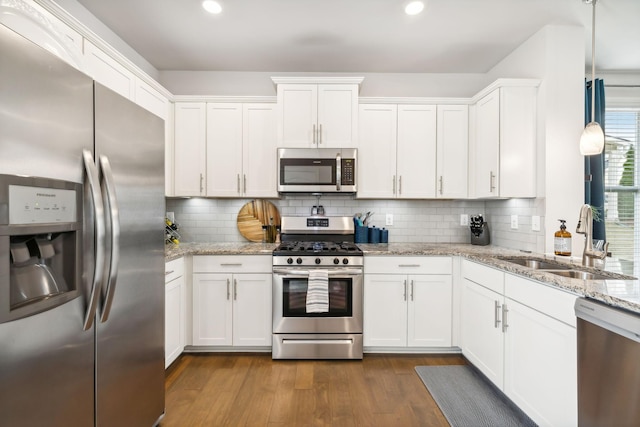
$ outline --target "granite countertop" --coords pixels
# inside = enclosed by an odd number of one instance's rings
[[[600,271],[593,268],[581,267],[580,258],[570,258],[526,252],[492,246],[476,246],[468,244],[412,243],[391,243],[389,244],[358,244],[366,256],[378,255],[397,256],[459,256],[542,282],[555,287],[600,301],[612,306],[632,311],[640,314],[640,280],[629,280],[629,276],[620,275],[615,262],[607,262],[601,269],[612,275],[612,279],[604,280],[586,280],[564,277],[501,260],[505,257],[531,257],[548,260],[567,265],[572,268],[594,272]],[[167,244],[164,257],[167,261],[187,255],[270,255],[277,244],[267,243],[233,242],[235,243],[181,243],[177,246]]]

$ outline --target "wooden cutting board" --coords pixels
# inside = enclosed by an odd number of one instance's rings
[[[242,236],[253,242],[262,242],[263,238],[263,234],[262,225],[269,225],[272,218],[272,225],[280,226],[281,219],[277,207],[270,202],[262,199],[259,199],[246,203],[240,210],[237,217],[237,227]]]

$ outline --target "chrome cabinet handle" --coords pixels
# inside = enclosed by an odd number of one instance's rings
[[[399,264],[398,267],[409,267],[414,268],[419,267],[422,265],[418,264]]]
[[[240,193],[240,174],[237,174],[237,193]]]
[[[242,266],[242,263],[222,263],[219,265],[224,266]]]
[[[399,176],[398,193],[400,196],[402,193],[402,176]]]
[[[503,304],[502,309],[502,317],[503,315],[502,324],[502,332],[505,333],[508,327],[508,324],[507,315],[509,311],[506,305],[507,304]]]
[[[404,293],[403,295],[404,301],[407,301],[407,280],[404,280]]]
[[[202,173],[200,173],[200,194],[204,193],[203,192],[203,178],[204,178]]]
[[[246,194],[247,190],[247,183],[246,174],[244,174],[243,177],[243,193]]]
[[[336,157],[336,183],[337,191],[340,191],[341,187],[341,154],[337,152]]]
[[[494,192],[493,191],[495,188],[495,183],[494,185],[495,179],[495,175],[492,170],[491,172],[490,170],[490,192]]]
[[[440,176],[439,179],[439,192],[441,196],[443,193],[443,176]]]
[[[414,280],[411,280],[411,291],[410,298],[411,296],[411,301],[414,301]]]
[[[175,270],[173,270],[165,272],[165,276],[169,275],[173,273],[174,273]]]
[[[322,124],[319,124],[318,129],[318,144],[322,144]]]
[[[120,238],[120,227],[118,202],[115,191],[115,185],[112,171],[109,160],[106,156],[102,155],[99,160],[104,181],[104,192],[108,215],[110,220],[108,224],[110,229],[110,257],[105,294],[105,299],[101,319],[103,323],[107,321],[110,313],[116,288],[117,278],[119,266],[120,254],[119,240]]]
[[[106,233],[105,228],[105,224],[103,200],[101,194],[98,171],[95,165],[91,152],[88,150],[83,150],[83,160],[86,174],[86,178],[88,182],[93,206],[93,213],[95,217],[94,226],[95,239],[94,262],[94,271],[90,296],[83,323],[83,330],[88,330],[92,327],[96,312],[104,274],[105,250],[104,251]]]
[[[227,279],[226,282],[226,291],[227,289],[226,297],[228,301],[230,298],[230,279]]]
[[[393,193],[395,196],[396,192],[396,177],[394,174],[392,178],[393,188]]]
[[[234,300],[237,300],[237,279],[234,279]]]
[[[494,328],[498,328],[500,323],[501,323],[500,316],[500,311],[501,305],[500,307],[499,301],[494,301],[495,304],[494,309]]]
[[[317,137],[316,126],[314,123],[313,128],[313,144],[316,145],[317,143]]]

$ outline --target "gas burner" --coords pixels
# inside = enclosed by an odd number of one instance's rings
[[[354,243],[346,242],[339,242],[341,243],[322,241],[314,241],[310,242],[298,241],[293,242],[286,242],[282,243],[274,250],[273,254],[276,256],[295,256],[299,255],[316,256],[337,256],[341,255],[356,256],[362,256],[362,251]]]

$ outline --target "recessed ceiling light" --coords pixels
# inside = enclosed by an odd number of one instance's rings
[[[405,13],[409,15],[416,15],[422,12],[424,8],[424,3],[421,1],[410,1],[405,7]]]
[[[208,12],[213,14],[217,14],[221,13],[222,9],[222,6],[220,2],[215,0],[206,0],[202,2],[202,7]]]

